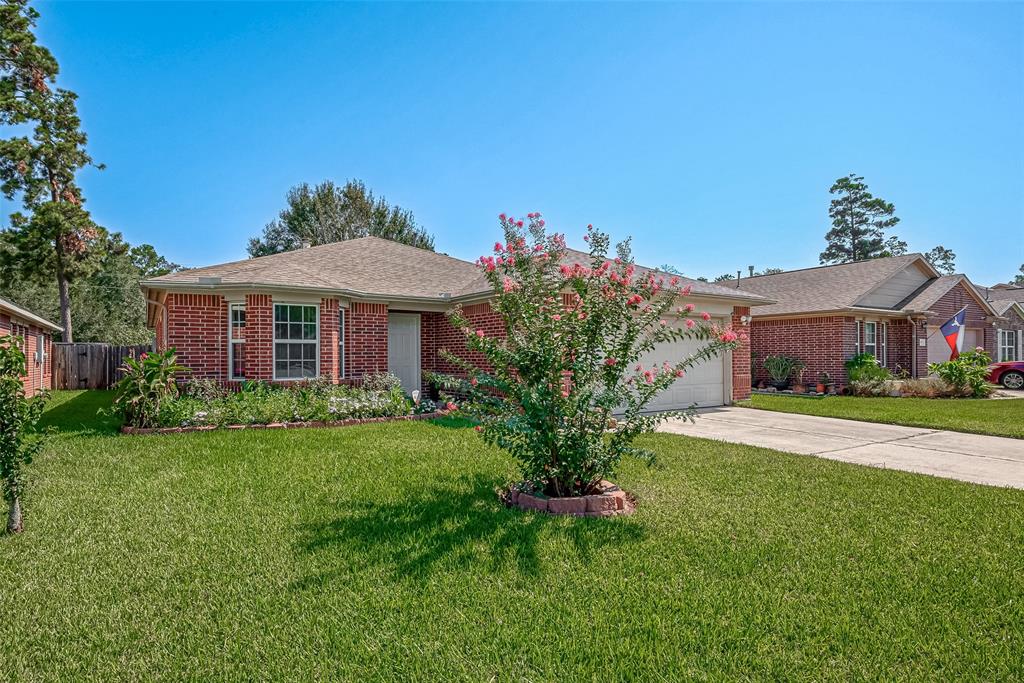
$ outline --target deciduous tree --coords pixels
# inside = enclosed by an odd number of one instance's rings
[[[940,273],[946,275],[952,275],[956,269],[955,264],[956,254],[951,250],[940,245],[935,247],[925,254],[926,260]]]
[[[248,249],[250,256],[255,257],[367,236],[375,236],[430,250],[434,248],[433,237],[417,224],[411,212],[396,206],[389,205],[383,197],[376,197],[361,181],[351,180],[341,187],[328,180],[313,187],[304,183],[292,188],[287,194],[287,207],[264,228],[263,237],[250,239]]]

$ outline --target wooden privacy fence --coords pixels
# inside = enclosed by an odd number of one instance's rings
[[[118,346],[102,343],[53,343],[53,388],[58,389],[109,389],[123,374],[119,370],[126,358],[138,358],[141,354],[151,350],[150,345]]]

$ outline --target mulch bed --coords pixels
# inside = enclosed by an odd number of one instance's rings
[[[222,426],[214,425],[203,425],[180,427],[139,428],[125,425],[121,427],[121,433],[130,435],[169,434],[223,430],[299,429],[306,428],[329,428],[353,426],[363,424],[387,422],[432,419],[448,416],[448,411],[437,411],[432,413],[370,418],[360,418],[332,421],[285,422],[265,424],[231,425]]]

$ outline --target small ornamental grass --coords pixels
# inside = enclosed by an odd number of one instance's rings
[[[575,496],[595,492],[600,481],[612,475],[622,457],[628,454],[650,461],[654,453],[634,445],[634,440],[671,416],[693,416],[693,410],[648,415],[644,411],[652,399],[686,374],[687,370],[734,347],[738,334],[711,324],[708,312],[694,316],[694,304],[678,305],[689,292],[680,279],[652,272],[640,273],[632,261],[628,240],[616,246],[616,256],[609,256],[610,237],[588,226],[589,255],[582,264],[570,261],[563,235],[547,233],[540,214],[528,214],[528,224],[504,215],[499,217],[505,240],[494,245],[494,255],[479,258],[478,264],[493,289],[492,306],[504,323],[505,336],[490,336],[474,326],[458,307],[448,315],[453,325],[465,334],[468,348],[487,360],[484,368],[446,351],[442,354],[464,373],[436,378],[442,387],[468,397],[461,408],[480,422],[477,429],[485,441],[506,450],[518,460],[525,479],[522,488],[552,496]],[[659,344],[686,339],[705,341],[697,352],[679,363],[643,364]]]

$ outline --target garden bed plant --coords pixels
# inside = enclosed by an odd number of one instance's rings
[[[258,381],[244,382],[235,390],[213,380],[201,379],[179,385],[180,374],[186,369],[176,364],[174,349],[159,353],[146,354],[138,360],[129,359],[125,366],[125,377],[117,384],[114,410],[123,417],[125,432],[201,430],[228,427],[282,427],[339,425],[392,418],[441,414],[430,400],[415,402],[405,395],[396,376],[385,373],[366,376],[361,386],[337,385],[325,377],[283,385],[273,385]]]

